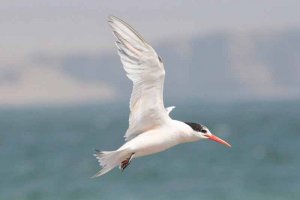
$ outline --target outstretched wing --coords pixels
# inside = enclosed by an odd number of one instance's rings
[[[125,140],[129,140],[142,133],[148,130],[163,124],[170,119],[164,107],[163,98],[163,88],[165,73],[163,64],[160,58],[152,47],[146,43],[146,41],[131,27],[128,24],[114,16],[110,16],[108,21],[113,31],[113,33],[117,40],[116,43],[121,61],[129,79],[133,82],[133,88],[130,101],[130,106],[129,127],[125,135]]]

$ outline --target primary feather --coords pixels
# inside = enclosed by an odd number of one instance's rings
[[[165,109],[163,101],[163,89],[165,74],[164,66],[163,65],[154,49],[149,45],[146,42],[133,28],[123,21],[113,16],[109,16],[109,23],[117,40],[116,43],[121,61],[129,79],[133,82],[133,88],[130,101],[130,108],[129,127],[124,136],[127,141],[142,133],[154,127],[164,124],[165,121],[169,119],[168,113]]]

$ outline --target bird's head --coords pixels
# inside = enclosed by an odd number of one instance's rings
[[[212,134],[207,127],[200,124],[189,122],[184,122],[188,125],[193,129],[193,133],[198,137],[201,139],[208,139],[222,144],[228,147],[232,147],[231,146],[229,143],[222,139]]]

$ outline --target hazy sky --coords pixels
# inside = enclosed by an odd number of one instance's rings
[[[70,55],[93,55],[98,56],[102,53],[114,49],[113,38],[106,21],[108,15],[113,14],[125,20],[138,30],[154,47],[163,41],[173,38],[181,38],[176,41],[184,41],[190,39],[194,35],[204,35],[219,32],[243,32],[247,33],[261,31],[284,30],[288,28],[300,27],[300,1],[294,0],[215,0],[197,1],[188,0],[182,1],[164,0],[156,1],[138,0],[120,1],[112,0],[108,1],[92,0],[28,0],[24,1],[16,0],[0,0],[0,104],[18,104],[42,102],[66,102],[86,100],[95,98],[106,99],[116,98],[118,90],[100,81],[86,83],[72,78],[67,74],[62,72],[57,63],[51,63],[47,66],[43,63],[35,63],[34,58],[38,55],[44,55],[56,57],[66,57]]]
[[[207,33],[225,29],[229,31],[240,30],[244,31],[251,29],[278,29],[300,25],[300,1],[294,0],[218,0],[193,1],[191,0],[180,1],[164,0],[156,1],[138,0],[120,1],[112,0],[108,1],[94,0],[83,1],[81,0],[28,0],[24,1],[16,0],[0,0],[0,18],[1,30],[0,34],[1,54],[5,56],[21,55],[33,53],[37,51],[63,52],[78,51],[101,51],[107,47],[111,47],[111,35],[106,23],[106,19],[109,14],[113,14],[122,18],[129,22],[135,27],[142,32],[145,37],[152,42],[161,40],[165,38],[180,36],[186,37],[198,33]]]

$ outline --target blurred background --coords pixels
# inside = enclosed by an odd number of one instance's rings
[[[11,0],[0,0],[0,177],[0,199],[24,200],[47,199],[204,199],[244,200],[251,199],[300,199],[300,158],[298,154],[300,142],[300,2],[295,0],[251,1],[218,0],[204,1],[174,1],[168,0],[156,1],[132,0],[128,1],[32,0],[23,1]],[[129,101],[131,90],[131,83],[126,77],[117,54],[113,37],[106,21],[109,14],[120,17],[136,28],[157,51],[164,61],[166,71],[165,90],[165,106],[177,106],[170,115],[177,120],[199,122],[208,126],[212,132],[230,142],[233,147],[229,149],[215,143],[204,141],[179,146],[163,153],[135,160],[122,174],[118,169],[98,179],[89,178],[100,169],[92,154],[94,149],[113,150],[123,144],[123,135],[128,127]]]

